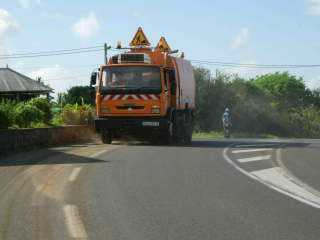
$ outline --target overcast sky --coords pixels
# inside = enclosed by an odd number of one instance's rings
[[[153,1],[109,1],[15,0],[1,0],[0,9],[0,55],[25,52],[67,49],[101,45],[105,42],[115,46],[120,39],[124,46],[128,44],[138,27],[142,26],[149,39],[155,46],[161,36],[165,36],[172,49],[184,50],[186,58],[192,59],[246,63],[269,64],[320,64],[320,0],[261,0],[257,1],[241,0],[225,1],[221,0],[175,1],[171,0]],[[32,77],[40,76],[58,92],[64,91],[71,86],[78,84],[88,84],[90,72],[103,61],[103,53],[95,52],[83,54],[25,59],[0,59],[0,67],[6,65]],[[320,87],[320,68],[312,69],[290,70],[290,72],[303,77],[309,87]],[[266,70],[218,68],[223,71],[239,73],[242,77],[248,77],[268,72]],[[209,68],[215,72],[214,67]]]

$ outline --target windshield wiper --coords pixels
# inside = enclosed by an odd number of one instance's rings
[[[138,90],[148,89],[153,90],[160,90],[160,87],[153,87],[144,86],[136,88]]]

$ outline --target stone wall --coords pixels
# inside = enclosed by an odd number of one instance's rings
[[[74,143],[90,141],[93,137],[94,133],[93,129],[85,125],[79,125],[75,126],[69,126],[46,128],[24,129],[18,129],[0,130],[0,155],[10,152],[13,152],[20,149],[26,149],[35,148],[43,146],[50,146],[61,145],[69,143]]]

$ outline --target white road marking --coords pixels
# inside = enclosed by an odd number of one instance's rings
[[[74,168],[69,177],[69,181],[73,182],[74,181],[76,180],[79,174],[82,169],[82,167],[78,167]]]
[[[251,172],[254,175],[263,181],[278,187],[291,193],[316,203],[320,203],[320,198],[316,196],[302,187],[291,181],[286,177],[284,175],[281,168],[279,167],[275,167],[273,168],[260,170]]]
[[[266,151],[270,151],[274,149],[270,148],[258,148],[256,149],[247,149],[237,150],[233,150],[232,153],[248,153],[253,152]]]
[[[63,209],[65,218],[65,222],[67,226],[68,232],[69,230],[70,237],[80,239],[87,239],[87,234],[84,227],[83,223],[82,223],[78,209],[75,205],[65,205]]]
[[[256,161],[269,160],[271,159],[271,155],[265,155],[261,156],[251,157],[247,158],[237,159],[238,162],[243,163]]]
[[[237,148],[253,147],[259,147],[274,146],[278,145],[280,144],[272,143],[264,143],[266,144],[261,143],[259,144],[247,144],[241,145],[243,144],[234,146]]]
[[[102,150],[89,156],[89,157],[94,158],[99,156],[103,154],[104,153],[108,152],[110,149],[106,149]]]
[[[305,197],[299,196],[277,186],[270,183],[261,179],[255,175],[251,174],[251,173],[246,171],[240,167],[233,161],[230,159],[227,153],[229,149],[230,148],[225,148],[223,152],[223,156],[226,161],[236,169],[248,177],[255,180],[260,183],[265,185],[270,188],[278,192],[288,196],[296,200],[313,207],[319,209],[320,209],[320,201],[318,202],[314,202],[307,199]]]

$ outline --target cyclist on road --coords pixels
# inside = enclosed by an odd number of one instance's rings
[[[230,134],[231,124],[232,126],[231,121],[231,116],[229,108],[226,108],[224,114],[223,112],[222,121],[224,130],[224,134],[226,138],[230,137]]]

